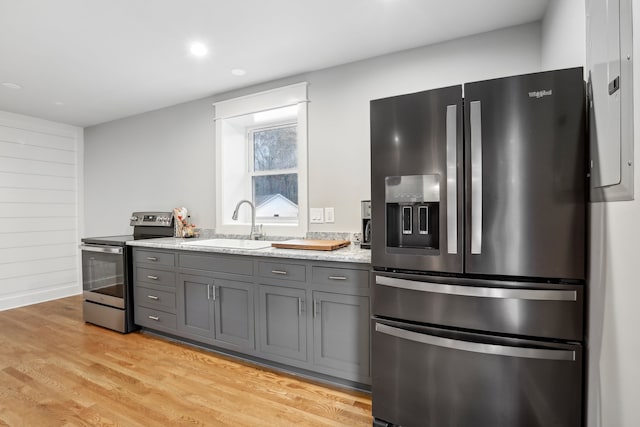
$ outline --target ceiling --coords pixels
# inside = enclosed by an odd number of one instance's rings
[[[0,0],[0,111],[1,110],[43,118],[84,127],[271,80],[487,31],[540,20],[544,15],[549,0],[307,0]],[[208,54],[197,58],[189,52],[190,44],[197,41],[208,47]],[[231,75],[231,69],[246,69],[245,76]],[[1,83],[13,83],[23,88],[15,89]]]

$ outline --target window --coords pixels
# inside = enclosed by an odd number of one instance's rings
[[[297,132],[297,123],[290,123],[282,125],[265,128],[257,128],[249,131],[247,139],[250,146],[252,162],[252,170],[251,170],[253,198],[256,208],[256,219],[269,223],[287,222],[292,223],[297,222],[299,209],[298,204]]]
[[[255,207],[256,224],[263,224],[267,235],[303,236],[307,230],[306,161],[306,83],[216,103],[216,218],[216,230],[221,233],[248,234],[248,227],[251,221],[251,208],[242,206],[238,222],[232,220],[232,213],[239,201],[245,199],[252,201]]]

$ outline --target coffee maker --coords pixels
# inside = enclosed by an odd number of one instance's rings
[[[361,225],[362,239],[361,248],[367,249],[371,249],[371,229],[372,225],[371,220],[371,200],[365,200],[361,202]]]

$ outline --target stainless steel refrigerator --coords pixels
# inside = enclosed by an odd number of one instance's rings
[[[585,94],[582,67],[490,80],[371,101],[372,238],[373,292],[372,342],[373,414],[377,425],[428,426],[492,426],[582,426],[583,420],[585,278],[586,272],[586,196],[587,192]]]

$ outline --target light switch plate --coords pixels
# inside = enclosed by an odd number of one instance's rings
[[[334,208],[332,207],[328,207],[324,208],[324,214],[325,222],[328,223],[333,223],[335,222],[334,213]]]
[[[309,211],[310,223],[324,223],[324,209],[322,208],[310,208]]]

